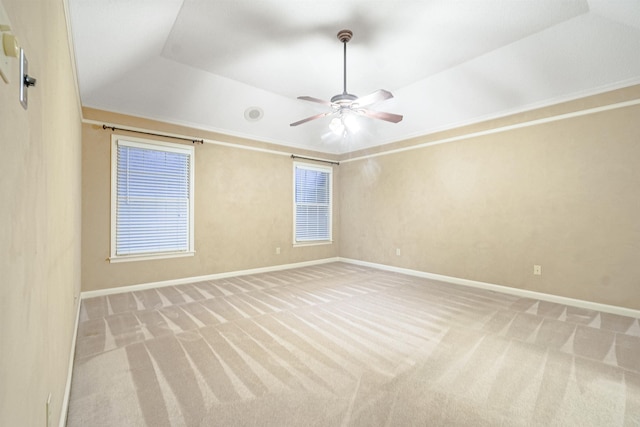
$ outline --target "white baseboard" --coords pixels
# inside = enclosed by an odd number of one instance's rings
[[[59,422],[59,427],[65,427],[67,419],[72,379],[73,367],[75,359],[75,352],[81,305],[81,301],[77,299],[76,306],[76,314],[69,359],[69,363],[67,371],[67,377],[65,389],[63,397]]]
[[[323,264],[339,261],[389,271],[465,286],[487,290],[528,298],[551,302],[629,317],[640,318],[640,310],[604,304],[539,292],[472,280],[387,265],[347,258],[335,257],[324,259],[243,270],[218,273],[202,276],[197,276],[171,280],[147,283],[93,291],[85,291],[80,294],[82,299],[127,292],[136,291],[167,286],[171,286],[210,280],[214,280],[231,277],[263,273]]]
[[[628,308],[598,303],[538,292],[472,280],[459,278],[392,266],[364,261],[339,257],[338,261],[364,266],[430,279],[465,286],[493,291],[522,297],[529,298],[577,307],[624,316],[636,318],[640,318],[640,310],[636,310]]]
[[[338,257],[316,260],[271,266],[245,270],[217,273],[209,275],[190,277],[178,279],[140,284],[92,291],[85,291],[81,293],[81,298],[83,299],[120,293],[136,291],[154,288],[200,282],[238,276],[248,275],[278,271],[309,266],[324,264],[339,261]]]

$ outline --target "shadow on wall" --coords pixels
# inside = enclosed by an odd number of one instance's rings
[[[379,176],[381,172],[381,167],[375,159],[368,158],[363,165],[361,171],[364,185],[369,186],[369,187],[377,184]]]

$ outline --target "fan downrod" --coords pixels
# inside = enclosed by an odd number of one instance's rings
[[[352,31],[347,29],[343,29],[338,32],[337,37],[343,44],[343,90],[342,94],[338,94],[331,98],[331,102],[336,104],[343,105],[347,105],[356,100],[358,97],[354,95],[347,92],[347,87],[346,83],[347,79],[346,65],[347,57],[347,44],[351,39],[353,35]]]

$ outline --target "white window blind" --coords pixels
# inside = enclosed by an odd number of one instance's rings
[[[192,224],[192,187],[193,147],[146,142],[117,140],[116,160],[115,207],[115,230],[111,230],[115,238],[112,242],[112,257],[161,254],[193,251]]]
[[[321,167],[295,163],[294,168],[294,228],[295,242],[331,241],[332,184],[332,169]]]

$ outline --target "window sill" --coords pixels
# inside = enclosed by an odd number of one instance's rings
[[[170,253],[148,254],[141,255],[119,256],[113,256],[107,259],[111,263],[129,262],[138,261],[144,261],[151,260],[172,258],[189,257],[195,255],[195,251],[189,251],[187,252],[174,252]]]
[[[293,243],[293,247],[317,246],[324,245],[328,245],[333,244],[333,240],[329,240],[327,241],[319,241],[299,242],[295,242]]]

